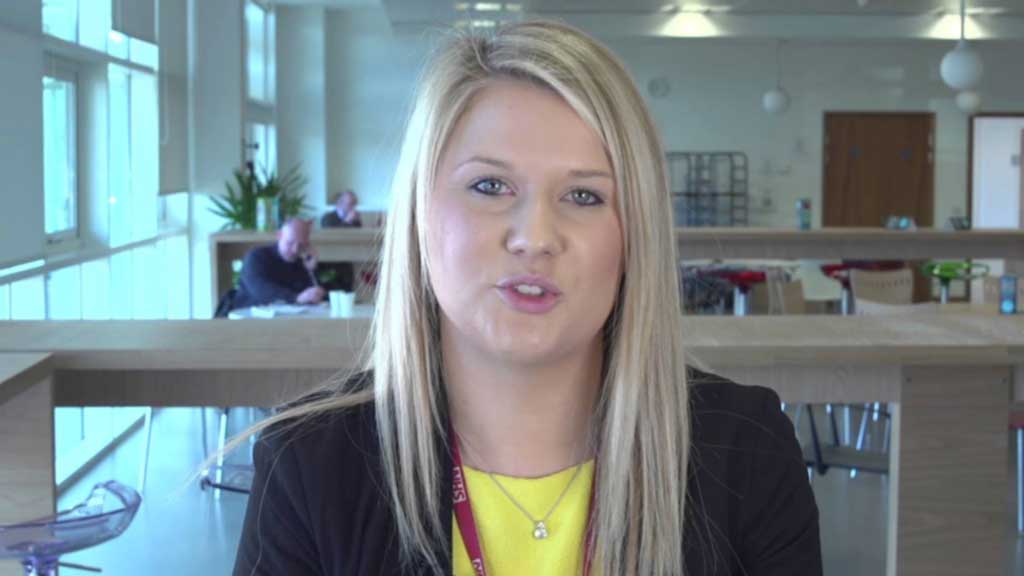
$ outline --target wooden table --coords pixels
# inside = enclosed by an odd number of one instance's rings
[[[892,428],[888,565],[887,574],[942,576],[968,574],[1004,576],[1007,557],[1006,531],[1010,518],[1007,431],[1011,383],[1024,381],[1024,316],[998,317],[977,314],[953,313],[894,318],[803,316],[779,317],[687,317],[685,339],[691,354],[713,370],[738,382],[772,387],[788,402],[892,402]],[[0,322],[0,353],[19,354],[11,360],[45,367],[33,377],[37,384],[5,398],[5,409],[28,422],[45,422],[52,407],[44,391],[53,389],[52,405],[269,405],[307,390],[342,368],[353,366],[370,327],[367,320],[281,320],[266,330],[253,330],[250,322],[198,321]],[[6,434],[0,444],[0,461],[18,463],[17,478],[34,478],[37,485],[52,486],[52,471],[33,468],[32,461],[51,458],[52,436],[27,444],[8,443]],[[25,482],[10,484],[10,472],[0,493],[20,494]]]
[[[855,259],[905,260],[984,258],[1024,261],[1024,230],[978,230],[961,232],[931,229],[908,231],[889,230],[881,228],[834,228],[807,230],[764,228],[678,228],[676,232],[679,257],[683,259],[813,259],[832,260]],[[381,244],[381,228],[314,230],[311,242],[319,249],[321,261],[373,262],[377,260]],[[250,248],[275,242],[274,232],[241,231],[213,234],[210,239],[211,250],[213,303],[231,287],[232,270],[231,262],[242,258]],[[1024,273],[1024,266],[1016,271]]]

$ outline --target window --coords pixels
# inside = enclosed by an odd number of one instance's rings
[[[276,173],[277,169],[276,160],[276,130],[274,124],[249,123],[247,127],[247,148],[246,160],[253,162],[256,173],[262,177],[265,174]]]
[[[50,242],[59,242],[69,238],[77,237],[77,189],[76,100],[75,82],[73,73],[60,71],[57,65],[51,65],[50,75],[43,76],[43,87],[44,197],[45,231]]]
[[[275,62],[274,30],[275,25],[273,12],[253,0],[247,0],[245,6],[245,23],[247,50],[247,92],[249,99],[259,102],[274,102]]]
[[[114,247],[155,236],[157,232],[158,214],[159,161],[158,154],[159,141],[156,80],[152,74],[111,64],[108,69],[108,164],[109,246]]]
[[[71,42],[77,42],[78,9],[77,0],[42,0],[42,25],[43,33]]]
[[[112,7],[111,0],[42,0],[42,30],[44,34],[100,51],[117,50],[118,46],[107,46],[110,41]]]

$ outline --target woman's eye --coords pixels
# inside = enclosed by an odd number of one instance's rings
[[[471,185],[471,189],[482,194],[489,195],[498,195],[502,193],[504,189],[504,184],[499,180],[492,178],[486,178],[477,181]]]
[[[591,191],[583,189],[576,189],[569,193],[573,202],[581,206],[591,206],[603,204],[603,200],[595,193]]]

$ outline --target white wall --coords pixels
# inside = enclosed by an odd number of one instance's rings
[[[397,162],[401,138],[416,81],[431,44],[427,38],[419,35],[393,35],[383,9],[369,9],[330,12],[327,21],[327,44],[326,77],[328,187],[332,191],[351,187],[359,194],[361,207],[366,210],[386,210],[392,173]]]
[[[187,30],[188,0],[159,0],[160,84],[160,193],[168,193],[188,190],[189,180],[188,149],[188,62],[187,53],[188,45]]]
[[[328,188],[327,148],[325,98],[326,91],[325,72],[325,29],[326,13],[323,7],[310,6],[306,7],[281,7],[276,10],[277,77],[276,88],[278,168],[282,173],[299,163],[308,181],[305,191],[308,205],[318,207],[324,204],[330,192]]]
[[[824,111],[930,111],[936,114],[935,225],[942,227],[949,216],[966,214],[967,117],[954,107],[953,94],[938,78],[938,64],[951,43],[932,41],[877,43],[788,43],[783,50],[783,83],[794,99],[789,112],[778,118],[760,110],[761,93],[774,85],[774,43],[729,40],[617,39],[606,40],[627,65],[645,94],[647,82],[656,77],[668,77],[672,89],[665,99],[648,99],[668,150],[737,150],[747,153],[751,165],[750,188],[754,207],[760,205],[762,196],[771,196],[773,209],[751,211],[751,225],[796,226],[795,199],[812,197],[816,225],[820,221]],[[330,13],[327,22],[328,187],[353,186],[368,209],[384,208],[412,88],[432,42],[422,34],[393,34],[381,9],[372,8]],[[985,109],[1024,110],[1024,76],[1004,72],[1016,70],[1021,43],[985,43],[981,48],[987,71],[981,88]]]
[[[42,76],[43,66],[40,30],[41,14],[39,0],[16,0],[5,2],[0,14],[0,74],[4,85],[0,92],[0,175],[0,205],[4,206],[0,213],[0,268],[22,261],[42,257],[45,247],[44,218],[42,121]]]
[[[973,207],[972,213],[974,226],[981,228],[1018,228],[1024,224],[1021,220],[1021,140],[1024,129],[1024,118],[981,117],[976,120],[974,136]]]

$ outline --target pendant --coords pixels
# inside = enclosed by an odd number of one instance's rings
[[[545,522],[538,522],[533,532],[533,536],[535,540],[545,540],[548,536],[548,531],[544,523]]]

